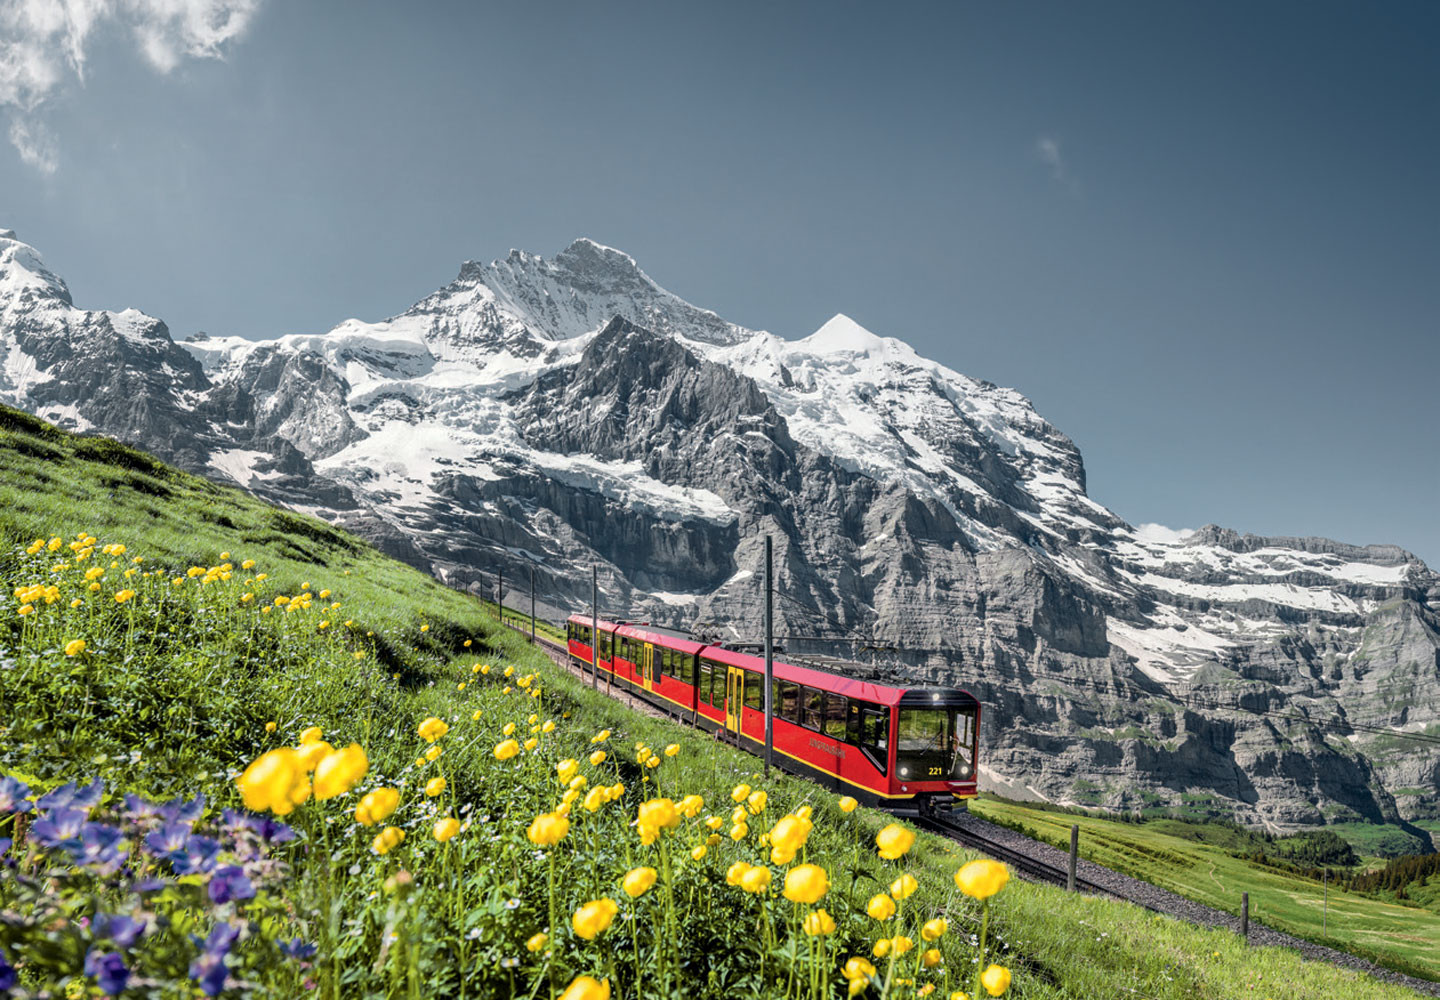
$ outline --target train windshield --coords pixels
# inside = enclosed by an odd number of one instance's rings
[[[901,780],[967,780],[973,777],[976,739],[974,710],[970,708],[909,708],[901,707],[898,721],[897,766]]]

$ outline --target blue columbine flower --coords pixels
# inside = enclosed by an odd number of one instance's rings
[[[231,865],[217,868],[208,886],[209,895],[213,903],[223,904],[233,900],[246,900],[254,897],[256,893],[253,884],[240,867]]]
[[[71,849],[72,860],[78,865],[108,867],[116,866],[127,857],[129,852],[120,848],[124,835],[120,829],[96,822],[87,822],[83,828],[81,836],[82,843],[79,850]]]
[[[104,784],[99,778],[87,786],[79,787],[73,781],[53,790],[40,798],[36,804],[41,811],[54,810],[81,810],[87,813],[98,804],[103,796]]]
[[[147,923],[121,914],[113,914],[97,913],[92,923],[91,930],[95,939],[109,939],[118,947],[124,950],[131,949],[147,930]]]
[[[8,962],[3,952],[0,952],[0,992],[8,991],[13,988],[18,978],[15,970]]]
[[[227,808],[222,813],[224,825],[233,832],[246,831],[253,833],[262,840],[271,843],[282,843],[294,840],[295,834],[292,828],[268,815],[246,814]]]
[[[301,960],[307,959],[313,956],[317,950],[316,945],[307,943],[298,937],[288,942],[280,942],[278,946],[282,953],[294,959]]]
[[[172,852],[166,855],[177,875],[185,875],[211,872],[215,867],[220,844],[212,838],[196,835],[190,835],[180,850]]]
[[[181,798],[177,798],[159,807],[159,814],[168,822],[192,825],[203,815],[206,800],[203,794],[187,802]]]
[[[30,789],[25,783],[8,775],[0,778],[0,814],[7,814],[15,812],[31,812],[34,806],[28,799]]]
[[[201,990],[206,996],[213,997],[220,995],[224,988],[228,973],[225,962],[225,955],[202,952],[192,963],[189,968],[189,976],[198,983]]]
[[[132,889],[134,892],[143,894],[161,891],[169,887],[171,883],[166,879],[152,876],[141,879],[133,884]]]
[[[35,822],[30,831],[30,838],[43,848],[50,849],[62,848],[73,853],[83,847],[80,836],[87,821],[87,814],[83,811],[75,809],[57,809],[51,811]]]
[[[130,973],[119,952],[100,952],[93,949],[87,954],[84,966],[84,974],[96,977],[98,986],[108,995],[117,995],[124,991]]]
[[[183,823],[168,823],[146,835],[145,846],[154,855],[163,857],[182,851],[191,834],[190,828]]]

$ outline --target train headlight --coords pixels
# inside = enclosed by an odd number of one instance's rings
[[[901,777],[908,778],[911,770],[907,766],[900,768],[900,773]]]
[[[962,778],[967,778],[970,776],[971,770],[968,765],[962,765],[959,769],[959,776]]]

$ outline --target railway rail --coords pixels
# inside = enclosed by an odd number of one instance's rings
[[[921,828],[946,837],[1008,865],[1016,874],[1029,880],[1065,886],[1068,880],[1068,855],[1051,846],[963,812],[927,814],[913,809],[889,810]],[[1114,898],[1205,927],[1220,927],[1239,932],[1239,917],[1199,903],[1159,887],[1080,858],[1075,881],[1077,891]],[[1248,940],[1256,945],[1288,948],[1316,960],[1365,973],[1375,979],[1404,986],[1424,995],[1440,997],[1440,983],[1424,980],[1379,966],[1362,958],[1273,929],[1251,919]],[[560,666],[585,681],[592,675],[572,664],[567,644],[538,633],[532,638],[529,629],[504,620],[504,624],[541,648]],[[616,687],[611,693],[631,706],[658,717],[670,717],[669,713]]]

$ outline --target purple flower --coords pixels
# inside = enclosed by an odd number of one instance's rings
[[[231,865],[222,867],[216,870],[208,886],[209,895],[213,903],[222,904],[235,900],[246,900],[254,897],[256,893],[253,884],[240,867]]]
[[[99,952],[92,949],[86,956],[84,970],[86,975],[95,976],[102,991],[109,995],[117,995],[124,991],[130,973],[120,954],[116,952]]]
[[[177,798],[159,807],[159,814],[168,822],[192,825],[198,820],[203,813],[206,800],[204,795],[197,795],[194,799],[187,802],[181,798]]]
[[[306,943],[300,938],[296,938],[288,942],[280,942],[278,946],[282,953],[292,958],[299,960],[309,959],[318,951],[315,945]]]
[[[43,848],[50,849],[63,848],[73,853],[83,847],[80,836],[87,822],[87,813],[77,809],[55,809],[36,821],[31,828],[30,837]]]
[[[170,886],[170,881],[166,879],[158,877],[146,877],[134,883],[132,887],[132,891],[143,894],[161,891]]]
[[[148,929],[145,921],[132,918],[124,915],[97,913],[92,926],[92,933],[96,939],[110,939],[118,947],[125,950],[132,948]]]
[[[209,997],[218,996],[223,990],[228,975],[224,953],[212,953],[207,951],[200,954],[191,964],[189,970],[190,978],[196,980],[202,992]]]
[[[123,833],[119,829],[95,822],[87,822],[82,829],[82,845],[79,850],[71,849],[72,858],[77,865],[111,868],[117,867],[128,855],[128,851],[120,849],[119,845],[123,838]]]
[[[104,784],[99,778],[88,786],[78,787],[73,781],[53,790],[40,798],[36,804],[41,811],[56,810],[81,810],[86,813],[100,803],[104,790]]]
[[[211,872],[215,867],[220,846],[218,842],[210,838],[198,835],[191,835],[181,849],[166,855],[177,875],[185,875]]]
[[[13,842],[12,838],[0,838],[0,856],[7,854]]]
[[[31,789],[25,783],[7,775],[0,779],[0,814],[6,814],[16,812],[31,812],[34,805],[27,799]]]
[[[271,843],[283,843],[295,839],[295,834],[292,828],[268,815],[245,814],[227,808],[223,813],[223,822],[232,832],[249,831],[264,841]]]
[[[8,991],[13,987],[17,979],[17,973],[7,960],[3,952],[0,952],[0,992]]]
[[[168,823],[147,835],[145,842],[146,848],[156,856],[168,856],[182,851],[191,834],[190,828],[183,823]]]
[[[204,950],[208,953],[223,955],[227,953],[240,934],[240,928],[222,922],[217,924],[203,943]],[[196,944],[201,943],[196,938]]]

